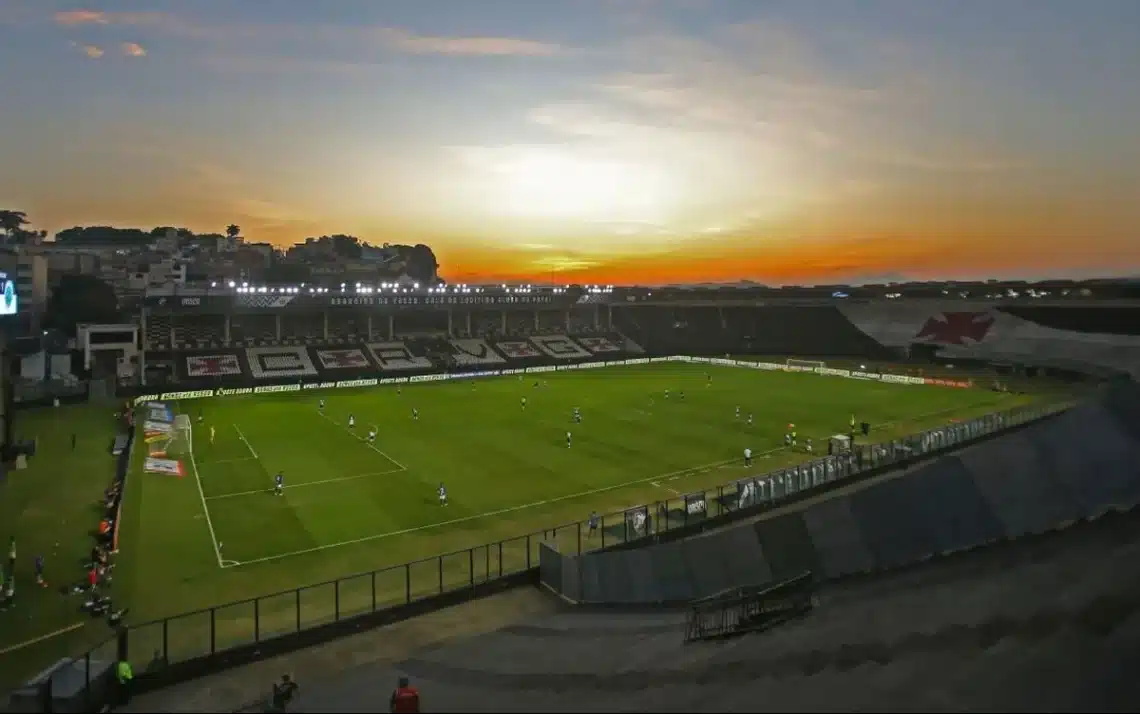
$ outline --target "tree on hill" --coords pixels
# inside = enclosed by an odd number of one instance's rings
[[[147,232],[133,228],[118,228],[107,226],[93,226],[81,227],[77,226],[59,231],[56,235],[56,243],[69,246],[112,245],[118,244],[127,247],[147,245],[156,237],[152,232]]]
[[[79,274],[64,274],[53,291],[49,301],[45,323],[47,327],[60,330],[69,335],[74,335],[76,325],[83,323],[113,323],[119,320],[119,310],[117,298],[113,286],[91,275]]]
[[[0,209],[0,230],[4,231],[6,242],[11,242],[22,230],[23,226],[29,223],[25,212],[5,209]]]

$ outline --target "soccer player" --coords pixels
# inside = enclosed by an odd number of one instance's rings
[[[808,454],[813,454],[813,447],[812,440],[809,438],[805,440],[805,449]]]
[[[791,444],[794,448],[797,444],[797,434],[793,424],[793,428],[790,434],[791,438]]]
[[[324,400],[323,398],[319,400],[319,404],[318,406],[319,412],[323,415],[325,409],[326,403],[325,398]]]
[[[579,424],[581,423],[581,416],[580,409],[576,406],[573,410],[573,419],[574,423]]]
[[[527,405],[527,399],[525,396],[521,398],[521,407],[524,411],[525,410]]]
[[[590,514],[588,524],[588,537],[591,537],[598,531],[600,518],[596,511],[592,511]]]
[[[197,418],[198,423],[201,424],[204,422],[204,417],[203,412],[204,411],[200,410],[199,411]]]
[[[37,555],[34,562],[36,583],[42,587],[46,587],[47,585],[44,579],[44,557],[41,555]]]
[[[684,391],[679,391],[678,395],[680,400],[684,402],[685,396],[685,395]]]
[[[439,502],[441,506],[445,506],[448,504],[447,497],[447,493],[444,484],[441,482],[439,486],[438,491]]]
[[[284,478],[283,473],[279,472],[275,477],[275,486],[274,495],[278,496],[283,495],[284,482]]]
[[[664,392],[664,397],[667,401],[670,397],[670,390],[666,389]]]
[[[706,388],[710,386],[711,386],[711,380],[712,382],[711,374],[706,373]]]
[[[744,463],[745,467],[750,467],[752,464],[752,452],[751,448],[744,448]]]
[[[350,414],[349,416],[348,425],[349,429],[355,428],[355,420],[354,416]]]
[[[414,408],[412,410],[412,417],[413,421],[418,421],[419,417],[419,414],[418,409]]]
[[[785,434],[784,441],[785,447],[790,447],[791,445],[791,434],[792,433],[788,432]]]
[[[374,443],[377,435],[377,430],[375,426],[374,426],[369,429],[367,440],[369,444]]]
[[[741,409],[738,405],[735,409],[735,419],[739,419],[741,415]]]
[[[210,437],[210,443],[213,444],[215,440],[215,427],[211,426],[209,431]]]
[[[754,414],[750,413],[747,416],[747,425],[751,426],[753,423],[753,415]]]
[[[571,448],[572,438],[571,432],[567,431],[566,436],[567,448]]]

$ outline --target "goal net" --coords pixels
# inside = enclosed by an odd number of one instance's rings
[[[192,423],[189,415],[176,415],[168,439],[164,442],[152,444],[152,455],[162,454],[171,459],[180,459],[189,457],[192,449]]]
[[[817,369],[826,367],[826,362],[821,361],[794,359],[787,359],[785,364],[789,367],[803,369]]]

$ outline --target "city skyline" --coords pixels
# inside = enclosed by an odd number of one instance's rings
[[[697,282],[826,283],[894,280],[1126,276],[1140,273],[1140,7],[1127,0],[948,3],[721,0],[582,0],[564,4],[522,0],[440,0],[308,3],[292,0],[261,4],[108,1],[84,6],[50,1],[0,0],[0,87],[7,99],[0,111],[0,208],[25,211],[35,227],[53,232],[76,225],[179,226],[210,233],[238,223],[249,240],[285,246],[311,236],[344,232],[372,243],[428,243],[451,281],[544,280],[620,284]]]

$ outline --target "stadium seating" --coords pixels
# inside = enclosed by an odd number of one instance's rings
[[[531,337],[530,342],[541,351],[550,357],[561,360],[572,359],[581,359],[591,357],[591,353],[575,342],[569,337],[563,334],[548,334]]]
[[[325,341],[324,329],[325,325],[324,319],[321,314],[301,313],[293,314],[283,313],[280,320],[281,332],[280,343],[297,345],[312,344]]]
[[[165,315],[153,315],[146,322],[144,338],[144,346],[147,351],[163,352],[172,349],[173,339],[172,317]]]
[[[252,376],[257,379],[293,378],[317,376],[317,372],[309,356],[307,349],[303,347],[277,346],[279,347],[260,347],[250,348],[245,351]]]
[[[277,343],[277,323],[274,315],[252,314],[239,314],[231,317],[230,328],[230,346],[241,347],[270,346]]]
[[[366,346],[371,356],[382,371],[393,372],[398,372],[414,370],[427,370],[433,367],[432,361],[426,357],[414,354],[407,344],[401,341],[382,342],[368,343]]]
[[[854,356],[867,358],[890,359],[899,355],[859,329],[834,307],[802,306],[776,307],[623,307],[613,309],[615,327],[653,354],[684,353],[710,355],[737,354],[756,354],[802,356]]]
[[[619,336],[615,335],[601,335],[585,336],[575,335],[573,339],[580,345],[593,354],[602,357],[610,357],[618,355],[624,351],[623,342]]]
[[[314,364],[321,371],[333,372],[341,376],[345,375],[350,371],[368,370],[373,368],[373,364],[370,360],[361,346],[337,346],[310,348]]]
[[[244,373],[240,357],[236,351],[215,351],[209,352],[184,355],[185,376],[190,379],[208,379],[234,377],[240,377]]]
[[[510,338],[506,339],[495,339],[491,341],[496,350],[502,354],[513,365],[524,366],[546,360],[546,355],[532,344],[529,340],[520,338]]]
[[[218,315],[178,315],[172,325],[172,331],[174,348],[180,350],[188,350],[205,349],[221,347],[224,334],[224,319]]]
[[[495,351],[484,339],[452,339],[448,341],[451,348],[451,357],[457,366],[496,365],[503,364],[506,360]]]

